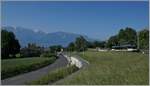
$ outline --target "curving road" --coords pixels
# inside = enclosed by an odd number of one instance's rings
[[[41,77],[46,74],[48,74],[49,71],[52,71],[59,68],[67,66],[68,62],[67,60],[63,55],[59,55],[59,57],[54,63],[47,66],[43,68],[30,72],[16,76],[2,80],[1,83],[3,85],[24,85],[28,82],[33,81],[31,80],[35,80]]]

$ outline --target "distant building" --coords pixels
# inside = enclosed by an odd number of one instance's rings
[[[135,45],[127,44],[123,45],[117,46],[112,46],[112,50],[115,51],[136,51],[137,50]]]
[[[109,51],[107,49],[103,49],[98,47],[96,47],[96,51]]]

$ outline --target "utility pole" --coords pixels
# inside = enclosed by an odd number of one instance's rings
[[[137,48],[140,49],[139,42],[139,32],[137,32]]]
[[[84,55],[84,48],[83,50],[83,57]]]

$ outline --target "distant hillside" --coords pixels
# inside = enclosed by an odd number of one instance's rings
[[[15,32],[13,33],[17,36],[16,37],[19,41],[22,47],[26,46],[29,43],[35,43],[41,46],[47,47],[53,45],[59,45],[66,46],[71,42],[75,41],[76,38],[80,36],[80,34],[77,34],[65,32],[61,32],[47,33],[40,31],[33,31],[33,30],[20,27],[12,28],[14,27],[4,27],[1,29],[7,29],[5,30],[10,31]],[[85,39],[89,41],[93,41],[93,39],[91,39],[86,36],[84,36]]]

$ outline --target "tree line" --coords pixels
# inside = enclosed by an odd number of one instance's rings
[[[138,32],[137,32],[132,28],[128,27],[124,29],[120,29],[120,32],[119,30],[118,34],[115,35],[110,37],[107,41],[106,47],[108,48],[112,48],[112,46],[118,46],[128,44],[135,46],[137,47],[135,48],[144,49],[149,49],[149,30],[148,29],[144,29]]]
[[[149,49],[149,31],[148,29],[144,29],[138,32],[136,32],[133,28],[127,27],[124,29],[120,29],[120,31],[115,35],[110,37],[108,40],[104,41],[88,41],[82,36],[76,38],[75,41],[70,43],[67,47],[63,47],[60,45],[49,46],[49,48],[45,48],[37,45],[34,43],[29,43],[26,47],[22,48],[20,46],[19,42],[16,38],[13,32],[9,32],[3,29],[1,31],[1,51],[2,59],[8,58],[21,57],[39,57],[39,56],[43,57],[54,56],[62,49],[66,51],[74,51],[81,52],[87,50],[89,48],[95,48],[97,47],[102,48],[106,48],[111,49],[113,45],[114,46],[118,46],[126,44],[130,44],[136,46],[138,48],[139,45],[139,49]]]
[[[28,45],[22,48],[21,47],[19,42],[16,38],[13,32],[10,32],[6,30],[2,29],[1,32],[1,51],[2,51],[1,53],[2,59],[13,58],[20,57],[18,58],[25,57],[41,57],[39,56],[44,57],[50,57],[54,56],[57,57],[56,54],[56,52],[60,51],[62,47],[63,46],[57,45],[48,47],[50,48],[45,48],[38,45],[34,43],[28,43]]]

